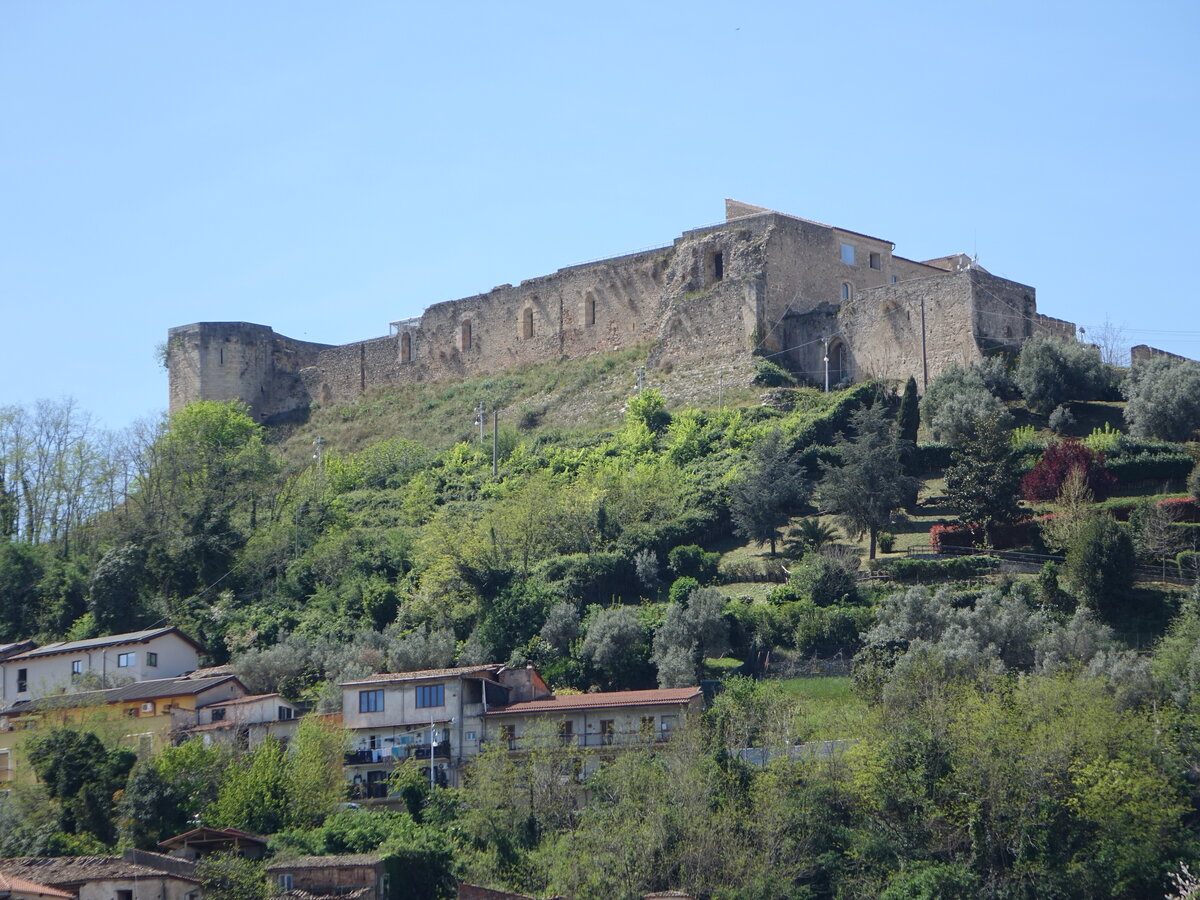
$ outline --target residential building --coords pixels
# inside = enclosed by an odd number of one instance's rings
[[[129,682],[155,680],[183,675],[197,669],[203,648],[175,627],[160,628],[84,640],[55,642],[16,653],[0,660],[0,709],[20,702],[84,687],[110,687]]]
[[[204,678],[180,677],[137,682],[115,688],[49,696],[21,702],[0,711],[0,781],[7,783],[32,783],[37,779],[23,756],[22,746],[30,736],[48,727],[65,726],[96,732],[106,743],[123,745],[145,753],[154,752],[171,743],[173,734],[196,722],[197,711],[210,704],[245,696],[245,687],[232,674]]]
[[[389,858],[380,854],[365,853],[347,855],[302,857],[273,862],[266,867],[268,879],[280,894],[299,893],[316,896],[334,896],[356,900],[390,900],[392,893],[394,860],[389,867]]]
[[[194,861],[212,853],[233,853],[248,859],[259,859],[264,855],[268,845],[267,838],[233,828],[217,828],[205,826],[193,829],[160,842],[158,846],[170,852],[171,857]]]
[[[462,766],[479,753],[487,741],[502,741],[515,753],[527,748],[535,735],[550,736],[556,746],[596,750],[599,757],[624,747],[665,742],[680,728],[688,715],[702,708],[703,696],[699,687],[554,696],[533,666],[515,667],[491,664],[476,666],[377,675],[343,684],[343,722],[350,735],[350,749],[346,755],[346,771],[355,799],[380,800],[388,797],[387,781],[396,764],[411,759],[419,760],[422,773],[429,774],[440,784],[459,785]]]
[[[74,894],[15,876],[8,876],[0,869],[0,900],[74,900]]]
[[[296,704],[275,693],[243,696],[208,704],[196,710],[196,721],[177,731],[176,740],[180,742],[192,738],[201,738],[206,745],[217,743],[247,749],[255,747],[269,736],[274,737],[287,745],[295,735],[302,709]]]
[[[77,856],[73,857],[28,857],[0,859],[0,870],[5,876],[48,886],[82,900],[201,900],[200,883],[194,878],[117,857],[99,856]]]
[[[679,688],[561,695],[514,703],[488,710],[484,716],[486,739],[504,742],[513,751],[527,750],[547,740],[557,747],[596,750],[602,758],[608,751],[667,742],[683,724],[689,714],[701,711],[704,695],[699,687]]]

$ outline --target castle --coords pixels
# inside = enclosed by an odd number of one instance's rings
[[[171,411],[199,399],[244,400],[258,420],[270,423],[303,415],[310,405],[347,402],[372,388],[472,376],[648,343],[651,367],[697,360],[746,360],[753,354],[767,356],[821,384],[868,378],[915,379],[921,387],[949,365],[977,360],[986,352],[1017,347],[1037,330],[1074,339],[1074,324],[1038,314],[1034,288],[993,275],[962,253],[919,262],[895,255],[890,241],[727,199],[725,222],[683,232],[671,245],[575,266],[478,295],[432,305],[420,317],[393,322],[388,336],[337,346],[296,340],[277,334],[268,326],[237,322],[199,323],[170,329],[167,348]]]

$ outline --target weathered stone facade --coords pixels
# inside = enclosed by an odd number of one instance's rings
[[[1073,338],[1074,325],[1037,314],[1034,288],[994,276],[961,254],[918,263],[895,255],[889,241],[728,200],[725,223],[685,232],[669,246],[559,270],[552,274],[429,307],[420,317],[392,323],[389,336],[338,346],[297,341],[249,323],[201,323],[170,329],[168,344],[171,410],[197,399],[243,399],[260,420],[271,421],[302,413],[311,403],[348,402],[370,388],[465,377],[652,342],[651,366],[700,359],[744,359],[753,353],[769,356],[822,384],[828,355],[830,383],[867,377],[901,379],[913,374],[921,384],[954,362],[968,362],[995,348],[1016,347],[1037,329]]]

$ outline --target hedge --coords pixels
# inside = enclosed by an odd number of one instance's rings
[[[950,444],[940,443],[918,444],[916,451],[916,463],[917,471],[923,474],[949,467],[952,463],[952,453],[953,449]]]
[[[942,580],[952,580],[972,577],[998,568],[1001,562],[1000,558],[989,556],[963,556],[942,560],[911,558],[876,561],[875,570],[890,573],[895,580],[905,583],[923,583]]]
[[[1122,484],[1129,484],[1147,481],[1181,481],[1186,479],[1192,468],[1193,461],[1189,454],[1183,453],[1155,452],[1119,457],[1107,460],[1104,467]]]
[[[1200,552],[1192,551],[1182,551],[1175,558],[1180,578],[1195,578],[1200,577]]]
[[[993,526],[990,536],[992,546],[1001,549],[1024,546],[1031,542],[1037,523],[1030,519],[1004,525]],[[934,525],[930,530],[930,546],[936,552],[942,552],[943,548],[961,547],[966,548],[975,546],[975,530],[965,525]]]

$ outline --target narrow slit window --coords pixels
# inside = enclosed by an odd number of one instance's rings
[[[723,252],[716,252],[713,256],[713,277],[715,282],[720,282],[723,278],[724,271],[723,256]]]
[[[590,326],[595,325],[596,302],[593,296],[589,294],[585,297],[584,304],[584,317],[585,325]]]
[[[407,363],[411,362],[412,356],[412,341],[411,336],[408,332],[401,334],[400,341],[400,359],[401,363]]]
[[[850,301],[853,297],[853,286],[848,282],[843,282],[841,286],[841,299],[844,301]]]
[[[523,310],[522,317],[522,335],[523,339],[528,339],[532,338],[534,333],[533,312],[532,308],[528,307]]]
[[[460,326],[459,347],[460,351],[466,351],[472,349],[472,328],[470,320],[464,320]]]

